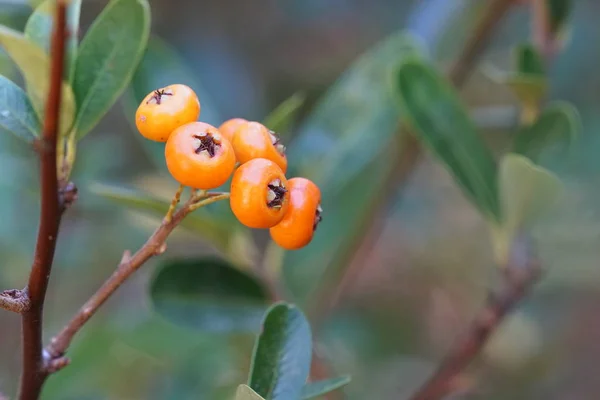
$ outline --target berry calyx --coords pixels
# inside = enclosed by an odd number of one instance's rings
[[[266,159],[255,158],[240,166],[234,173],[231,184],[230,205],[233,213],[242,224],[252,228],[269,228],[277,224],[284,218],[289,202],[289,193],[287,181],[283,172],[274,162]]]
[[[136,126],[141,135],[153,141],[166,142],[169,136],[174,130],[180,126],[197,120],[200,114],[200,104],[197,96],[193,90],[186,85],[177,84],[157,89],[148,94],[140,104],[136,112]]]
[[[303,247],[310,243],[317,228],[318,224],[322,221],[321,194],[319,188],[310,180],[303,178],[293,178],[288,180],[288,190],[290,194],[289,205],[286,214],[280,223],[270,228],[270,234],[273,240],[280,246],[288,250],[295,250]]]
[[[230,178],[235,166],[235,155],[229,141],[223,137],[215,127],[202,122],[191,122],[176,129],[169,138],[165,147],[165,157],[168,170],[175,179],[182,184],[193,188],[206,190],[216,188],[224,184]]]

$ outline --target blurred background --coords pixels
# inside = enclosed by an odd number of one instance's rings
[[[159,223],[159,214],[140,212],[98,194],[98,184],[116,184],[149,193],[158,198],[169,198],[178,185],[167,176],[160,145],[143,143],[130,124],[138,99],[157,86],[186,82],[199,93],[203,109],[200,119],[216,125],[233,116],[261,120],[281,102],[298,92],[306,97],[297,122],[284,133],[298,170],[318,180],[319,170],[304,168],[302,163],[346,145],[343,133],[321,141],[311,122],[325,92],[359,56],[398,31],[408,30],[416,36],[427,53],[443,69],[454,59],[487,0],[328,0],[256,0],[249,2],[226,0],[152,0],[152,47],[126,94],[92,133],[81,142],[73,179],[80,188],[80,198],[64,219],[45,311],[46,340],[56,333],[115,268],[124,249],[136,250]],[[314,344],[332,375],[349,374],[353,380],[337,398],[404,399],[423,381],[482,304],[495,279],[492,252],[485,223],[439,164],[425,153],[404,185],[391,189],[393,201],[382,230],[355,277],[332,311],[313,323]],[[464,399],[595,399],[600,391],[600,317],[600,201],[600,135],[600,97],[599,2],[580,0],[576,2],[564,48],[550,66],[550,98],[572,101],[584,120],[580,139],[566,158],[548,153],[542,163],[562,177],[568,194],[535,232],[546,275],[530,296],[503,325],[464,377]],[[227,205],[210,210],[236,235],[226,239],[226,248],[214,246],[201,227],[180,228],[170,239],[168,253],[149,262],[107,303],[78,336],[69,352],[73,364],[48,380],[43,399],[231,399],[237,385],[246,381],[255,333],[223,329],[218,315],[168,317],[169,310],[157,315],[149,297],[149,285],[161,264],[210,256],[235,264],[246,285],[256,284],[242,265],[259,259],[267,242],[265,233],[242,230],[227,214]],[[380,204],[383,191],[360,187],[338,190],[325,203],[324,223],[310,247],[282,257],[286,298],[307,308],[314,293],[335,292],[337,275],[330,268],[345,269],[344,255],[368,225],[369,205]],[[39,195],[35,152],[8,135],[1,135],[0,144],[0,250],[0,288],[23,288],[29,269],[37,225]],[[462,92],[487,142],[499,154],[506,150],[509,136],[516,123],[516,102],[509,91],[486,77],[478,68]],[[530,39],[529,7],[514,7],[495,35],[481,64],[508,65],[512,46]],[[0,392],[15,393],[20,369],[20,322],[18,316],[0,312]],[[26,2],[0,1],[0,22],[21,30],[32,9]],[[82,15],[83,32],[107,2],[84,0]],[[18,73],[4,53],[0,61],[1,73],[18,80]],[[335,115],[337,125],[357,119],[341,106]],[[365,169],[356,181],[376,181],[381,169]],[[343,177],[349,164],[339,163],[331,176]],[[373,165],[358,150],[352,163]],[[377,122],[363,132],[365,141],[381,126]],[[356,96],[372,96],[369,86],[358,87]],[[209,290],[222,283],[203,281]],[[201,274],[188,279],[209,279]]]

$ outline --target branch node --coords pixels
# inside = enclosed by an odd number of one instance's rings
[[[167,245],[166,242],[162,242],[156,250],[155,249],[154,255],[158,256],[163,254],[167,249]]]
[[[45,350],[44,349],[43,355],[43,359],[44,365],[43,372],[47,375],[49,375],[57,372],[64,368],[70,364],[70,359],[61,355],[55,357]]]
[[[68,182],[65,186],[59,189],[59,200],[61,208],[63,212],[67,209],[72,206],[74,202],[78,199],[78,189],[73,182]]]
[[[18,313],[22,313],[28,310],[30,306],[30,302],[27,294],[25,290],[11,289],[0,292],[0,308],[6,309],[6,310]]]

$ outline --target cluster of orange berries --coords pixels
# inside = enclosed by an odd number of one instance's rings
[[[214,189],[226,183],[233,173],[230,192],[230,205],[233,213],[241,223],[251,228],[268,229],[273,240],[283,248],[293,250],[306,246],[311,240],[321,218],[320,190],[312,181],[299,177],[287,179],[285,175],[287,168],[285,149],[277,134],[260,123],[237,118],[226,121],[219,128],[197,121],[201,108],[198,97],[192,89],[185,85],[175,84],[151,92],[144,99],[136,111],[136,126],[144,137],[153,141],[166,142],[165,151],[166,165],[173,178],[183,185],[202,190]]]

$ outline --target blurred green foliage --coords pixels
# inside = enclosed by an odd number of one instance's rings
[[[46,336],[51,336],[114,269],[124,249],[136,249],[153,230],[176,185],[164,174],[161,146],[139,141],[130,121],[139,98],[152,89],[172,82],[189,84],[201,95],[202,119],[215,125],[232,116],[260,120],[297,91],[308,94],[288,135],[291,172],[316,179],[323,186],[325,218],[311,247],[282,257],[286,286],[300,304],[309,298],[326,270],[344,268],[338,263],[364,229],[388,171],[398,153],[400,111],[394,98],[392,73],[402,58],[430,52],[437,65],[445,65],[477,16],[478,1],[410,1],[340,2],[294,1],[286,3],[259,2],[249,5],[226,1],[172,3],[160,0],[152,2],[153,38],[124,98],[80,143],[73,179],[81,186],[81,197],[64,222],[46,310]],[[479,385],[469,398],[504,399],[562,399],[569,396],[592,397],[600,390],[594,370],[600,351],[597,321],[600,273],[597,267],[599,231],[598,174],[600,82],[596,69],[600,55],[594,44],[600,36],[597,1],[585,0],[570,11],[570,41],[541,79],[512,72],[542,73],[539,68],[508,66],[510,79],[493,82],[477,71],[460,97],[469,110],[518,105],[522,88],[538,87],[533,104],[546,97],[574,102],[584,124],[573,123],[573,112],[555,103],[541,106],[538,121],[519,132],[514,121],[507,128],[477,129],[494,157],[511,149],[531,157],[561,178],[565,191],[560,203],[536,225],[535,235],[547,273],[543,282],[519,312],[498,333],[469,374]],[[347,398],[406,398],[427,375],[482,302],[493,271],[493,254],[486,225],[439,162],[426,154],[396,200],[366,267],[332,316],[314,331],[315,346],[336,372],[352,375],[352,383],[342,389]],[[73,364],[47,382],[44,399],[231,399],[250,371],[254,333],[219,334],[176,325],[155,313],[149,282],[170,267],[156,265],[169,260],[186,260],[190,281],[218,289],[210,280],[191,279],[209,270],[194,270],[193,261],[217,256],[234,264],[226,269],[247,287],[255,285],[245,268],[260,261],[256,254],[267,244],[263,232],[250,233],[228,218],[227,204],[196,214],[169,240],[168,256],[145,267],[109,302],[84,330],[69,353]],[[5,172],[0,179],[0,248],[4,267],[0,271],[0,287],[20,287],[26,279],[37,225],[38,189],[35,153],[12,136],[0,135],[0,166]],[[18,319],[0,312],[0,392],[13,393],[16,389],[20,353]],[[514,44],[528,40],[527,8],[516,8],[501,29],[486,56],[491,60],[509,60]],[[545,126],[581,133],[567,155],[536,146],[554,133]],[[0,21],[21,32],[32,9],[25,5],[0,5]],[[423,37],[437,28],[439,41],[417,44],[399,32],[408,26]],[[84,32],[104,4],[89,1],[82,10]],[[20,80],[13,65],[3,53],[0,57],[1,74]],[[206,232],[207,221],[218,221],[227,231],[213,239]],[[141,191],[148,197],[139,210],[130,206]],[[102,191],[96,182],[118,183],[119,190]]]

